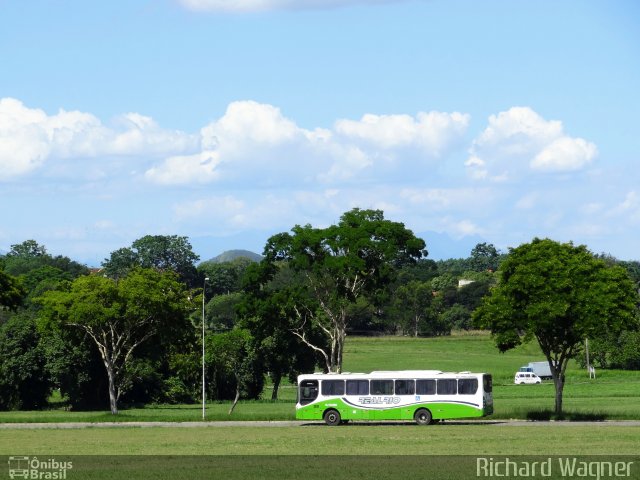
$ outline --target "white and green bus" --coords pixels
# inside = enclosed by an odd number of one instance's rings
[[[427,425],[433,421],[487,416],[493,413],[492,378],[490,374],[465,372],[449,373],[433,370],[407,370],[403,371],[375,371],[368,374],[360,373],[326,374],[319,373],[299,375],[296,410],[296,418],[303,420],[323,420],[329,425],[336,425],[353,420],[413,420],[420,425]]]

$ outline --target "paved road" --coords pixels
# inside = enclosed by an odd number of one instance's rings
[[[158,427],[181,428],[214,428],[237,427],[324,427],[324,422],[294,421],[218,421],[216,422],[98,422],[94,423],[86,422],[40,423],[0,423],[0,429],[69,429],[92,428],[149,428]],[[502,427],[522,426],[531,427],[560,426],[579,426],[602,427],[614,426],[633,427],[640,427],[640,420],[604,421],[591,422],[585,421],[570,422],[566,421],[544,421],[502,420],[482,420],[478,421],[447,421],[434,425],[434,427],[468,425]],[[414,422],[356,422],[349,425],[367,426],[409,425]]]

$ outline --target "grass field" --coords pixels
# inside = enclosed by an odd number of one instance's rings
[[[447,423],[430,426],[365,424],[332,428],[321,424],[291,427],[222,426],[191,428],[178,427],[118,428],[101,428],[29,430],[11,429],[0,431],[0,460],[14,456],[73,462],[73,468],[65,478],[117,480],[122,479],[274,479],[395,479],[403,477],[456,480],[477,478],[477,463],[480,458],[487,459],[535,462],[559,456],[583,461],[632,462],[636,465],[625,478],[640,478],[640,428],[630,426],[554,424],[543,422],[522,426],[499,425],[477,423],[469,425]],[[550,478],[564,478],[556,470]]]
[[[0,456],[69,456],[75,463],[67,478],[119,479],[270,478],[281,480],[299,478],[342,479],[399,478],[398,473],[419,478],[476,478],[475,462],[479,456],[575,455],[609,459],[628,454],[638,465],[629,478],[640,478],[640,426],[532,422],[525,425],[496,425],[478,421],[465,423],[447,422],[426,427],[410,424],[353,424],[333,428],[320,424],[270,427],[205,424],[201,427],[141,427],[50,429],[0,428]],[[348,338],[344,370],[367,372],[373,370],[414,369],[468,370],[490,372],[494,377],[495,418],[542,418],[553,408],[554,390],[551,381],[538,385],[514,386],[513,375],[519,366],[543,358],[534,344],[500,355],[487,335],[461,335],[435,339],[385,338]],[[640,372],[598,371],[598,380],[591,380],[572,363],[567,374],[564,405],[574,418],[640,419]],[[116,418],[105,412],[71,412],[60,409],[36,412],[0,412],[0,422],[198,421],[201,417],[201,405],[177,405],[123,410]],[[207,420],[289,420],[294,418],[295,389],[289,384],[281,387],[279,401],[242,402],[231,416],[227,415],[228,403],[208,403]]]
[[[637,455],[640,450],[640,427],[599,425],[557,425],[541,423],[524,426],[478,424],[464,425],[448,423],[422,427],[408,423],[399,425],[363,424],[333,428],[320,424],[290,427],[228,427],[98,428],[35,430],[0,430],[0,453],[11,455],[96,455],[100,454],[121,455],[361,455],[562,455]]]

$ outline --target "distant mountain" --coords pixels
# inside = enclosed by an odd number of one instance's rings
[[[234,260],[234,259],[243,257],[253,261],[258,262],[262,260],[262,256],[256,253],[246,250],[228,250],[219,255],[208,260],[208,262],[217,263],[229,262]]]

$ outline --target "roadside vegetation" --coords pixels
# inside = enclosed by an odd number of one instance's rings
[[[497,352],[488,332],[456,332],[452,336],[433,338],[385,337],[355,337],[350,339],[345,354],[345,370],[353,372],[367,372],[372,370],[407,369],[439,369],[445,371],[462,371],[467,370],[488,372],[493,375],[495,413],[488,419],[501,419],[546,420],[554,418],[554,387],[552,381],[545,381],[540,385],[514,385],[513,378],[518,368],[526,363],[540,359],[541,353],[535,344],[527,344],[502,354]],[[640,376],[638,372],[617,370],[597,370],[597,378],[592,380],[576,360],[569,364],[567,371],[564,418],[568,420],[617,420],[640,419]],[[12,411],[0,412],[0,423],[25,422],[102,422],[159,421],[172,422],[201,421],[201,404],[157,405],[124,409],[116,416],[104,411],[68,411],[57,393],[51,399],[51,408],[37,411]],[[295,420],[295,387],[288,381],[279,387],[279,400],[270,400],[272,384],[266,385],[262,400],[241,400],[232,414],[228,414],[231,401],[213,401],[206,404],[206,420],[211,421],[250,420]]]
[[[14,245],[0,260],[0,412],[0,422],[63,416],[67,418],[105,418],[108,410],[114,421],[142,419],[198,420],[202,393],[202,361],[205,369],[205,395],[209,405],[208,419],[284,419],[293,417],[294,390],[291,386],[298,374],[321,370],[337,372],[399,369],[482,370],[495,375],[496,418],[639,418],[636,398],[640,397],[628,372],[640,368],[638,297],[640,262],[622,262],[605,255],[594,255],[585,248],[538,239],[505,253],[486,243],[477,244],[467,259],[429,260],[426,245],[401,223],[386,219],[382,211],[355,209],[343,214],[336,224],[325,228],[298,226],[269,238],[260,261],[243,257],[222,261],[199,261],[187,238],[173,235],[149,235],[111,253],[98,269],[90,269],[64,256],[53,256],[33,239]],[[553,384],[517,390],[511,385],[515,370],[530,361],[557,360]],[[588,362],[598,370],[598,380],[590,383],[578,368]],[[582,344],[585,338],[592,340],[591,359],[587,360]],[[479,326],[494,334],[475,332]]]

